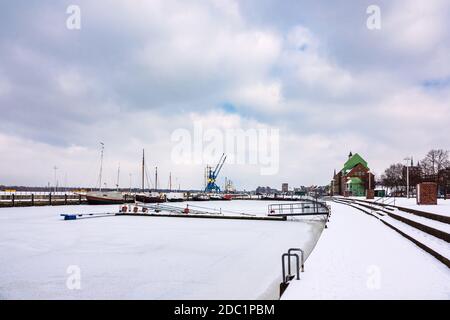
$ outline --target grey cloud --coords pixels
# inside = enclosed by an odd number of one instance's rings
[[[323,166],[330,167],[340,151],[344,157],[348,150],[341,150],[376,142],[375,150],[398,148],[398,153],[412,149],[423,151],[431,141],[438,141],[442,147],[449,144],[448,138],[431,128],[448,119],[448,108],[441,102],[448,98],[448,86],[431,91],[421,85],[430,79],[446,79],[450,66],[448,61],[450,28],[436,23],[427,34],[435,36],[432,40],[418,39],[420,46],[413,46],[407,41],[397,44],[397,40],[410,35],[409,25],[403,26],[396,21],[397,16],[402,19],[402,6],[409,6],[407,1],[379,1],[385,23],[381,32],[370,32],[365,26],[365,10],[371,1],[347,2],[248,0],[238,2],[238,11],[225,0],[222,8],[204,1],[181,2],[173,1],[142,2],[138,6],[122,1],[79,1],[82,11],[82,30],[70,31],[65,28],[66,7],[73,2],[33,1],[8,2],[2,5],[0,17],[0,133],[12,138],[22,138],[64,150],[73,145],[96,150],[98,140],[106,140],[116,163],[121,158],[132,164],[135,156],[133,150],[144,144],[155,150],[155,162],[164,160],[170,153],[169,135],[171,129],[191,126],[190,113],[204,115],[226,103],[233,104],[233,113],[244,119],[256,120],[260,123],[281,128],[286,146],[291,135],[306,140],[304,146],[310,148],[312,155],[301,159],[313,162],[323,156],[325,148],[312,146],[318,141],[335,142],[333,153]],[[298,26],[308,29],[318,44],[304,43],[292,48],[287,42],[288,35]],[[444,114],[439,118],[430,118],[421,128],[413,130],[410,124],[419,121],[424,103]],[[299,170],[297,177],[313,183],[316,178],[325,183],[328,176],[326,167],[320,177],[313,177],[309,171]],[[295,152],[284,146],[283,168],[295,168]],[[411,118],[404,120],[384,107],[392,106],[392,112],[401,112],[400,105],[411,104]],[[271,95],[260,95],[258,90],[266,91],[279,87],[280,100],[270,101]],[[450,17],[448,3],[434,20],[440,23]],[[376,162],[382,164],[390,161],[388,155],[377,155],[367,149],[371,156],[384,158]],[[401,143],[411,136],[417,137],[414,142]],[[281,171],[281,177],[289,177],[289,172]],[[441,7],[440,1],[429,4]],[[320,72],[315,73],[314,62]],[[8,88],[1,91],[2,83]],[[425,17],[433,16],[434,10]]]

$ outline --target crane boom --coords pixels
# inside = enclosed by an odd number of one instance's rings
[[[220,187],[216,184],[216,180],[222,168],[227,157],[224,153],[223,153],[213,171],[211,167],[207,166],[207,183],[205,188],[205,192],[220,192]]]
[[[225,156],[220,164],[220,165],[217,170],[217,167],[216,169],[215,174],[216,178],[219,174],[225,162],[226,158],[226,156]]]

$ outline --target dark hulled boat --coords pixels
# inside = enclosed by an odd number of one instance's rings
[[[126,202],[126,198],[121,192],[113,191],[90,191],[92,192],[87,192],[85,196],[88,203],[88,204],[93,205],[119,204],[122,204]]]
[[[144,193],[140,193],[136,194],[135,198],[136,202],[151,203],[161,203],[166,202],[166,198],[164,194],[157,192],[142,192]]]

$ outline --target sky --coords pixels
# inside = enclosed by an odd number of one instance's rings
[[[100,164],[100,142],[104,142],[103,182],[109,187],[115,187],[119,165],[120,187],[139,186],[143,147],[150,178],[156,165],[159,173],[159,188],[168,187],[170,172],[174,186],[198,189],[203,187],[205,165],[215,165],[222,152],[229,154],[218,181],[222,186],[224,177],[230,178],[238,189],[253,189],[260,185],[281,188],[281,183],[288,182],[290,186],[328,184],[335,169],[340,170],[350,151],[364,156],[375,175],[381,174],[387,166],[412,156],[419,161],[432,148],[450,149],[450,2],[442,0],[348,1],[203,0],[57,1],[1,1],[0,20],[0,185],[55,185],[55,175],[60,186],[96,186]],[[242,147],[225,144],[226,136],[237,132],[249,132],[258,136]],[[370,4],[379,7],[379,28],[369,28],[367,24],[372,12],[366,13]],[[192,148],[185,155],[176,152],[190,140]],[[67,9],[72,5],[79,7],[79,17]],[[214,141],[214,151],[207,156],[208,142]],[[80,21],[79,28],[68,27],[70,21]],[[238,162],[239,152],[248,153],[244,160]],[[204,135],[195,135],[200,126]],[[269,162],[272,170],[263,170]]]

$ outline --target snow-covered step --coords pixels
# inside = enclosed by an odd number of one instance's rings
[[[384,210],[375,210],[375,206],[359,203],[360,207],[368,209],[371,214],[377,213],[376,214],[381,217],[386,216],[386,215],[410,226],[418,229],[433,236],[443,240],[450,243],[450,235],[448,231],[450,225],[441,222],[426,218],[406,213],[399,210],[392,212]],[[419,217],[421,219],[419,222]]]
[[[450,267],[450,247],[447,242],[433,235],[433,230],[426,230],[426,228],[420,228],[426,231],[420,230],[404,222],[399,221],[398,219],[407,219],[407,222],[418,223],[426,227],[432,228],[431,226],[427,226],[416,221],[412,221],[409,217],[402,217],[393,213],[389,213],[384,216],[382,216],[373,210],[369,209],[367,204],[363,204],[350,201],[338,201],[336,202],[356,208],[379,219],[389,226],[390,226],[398,230],[405,235],[415,241],[417,245],[434,256],[449,267]],[[397,215],[397,219],[393,217]]]
[[[391,211],[396,210],[394,209],[396,208],[391,205],[381,202],[372,201],[368,200],[355,199],[355,202],[360,203],[367,206],[371,206],[377,208],[381,210],[387,211]]]
[[[353,201],[345,201],[340,203],[347,204],[348,204],[354,207],[355,208],[359,209],[364,212],[372,215],[378,218],[386,215],[386,212],[381,209],[368,205],[370,204],[365,204]]]
[[[424,217],[433,220],[445,223],[450,224],[450,217],[445,215],[439,214],[434,213],[420,210],[408,208],[400,207],[396,208],[404,212],[418,216]]]
[[[381,218],[381,220],[396,228],[408,236],[414,239],[435,252],[448,260],[450,257],[450,245],[445,241],[431,235],[418,229],[397,220],[391,217],[388,216]]]
[[[390,211],[383,209],[378,209],[379,207],[360,200],[354,201],[350,200],[346,202],[345,199],[343,203],[352,203],[352,205],[361,209],[368,213],[375,214],[382,217],[388,215],[393,218],[432,235],[448,242],[450,242],[450,224],[431,219],[427,217],[420,216],[402,211],[403,210],[395,209],[394,211]]]
[[[361,199],[351,198],[344,198],[350,200],[362,203],[372,204],[381,207],[388,210],[394,210],[399,209],[408,213],[424,217],[438,221],[450,224],[450,202],[442,199],[438,199],[438,205],[416,205],[416,198],[405,199],[407,198],[396,198],[395,202],[391,204],[389,201],[383,202],[383,198],[378,198],[374,200]]]
[[[301,281],[292,281],[282,298],[299,300],[308,299],[448,299],[450,290],[450,273],[447,267],[429,254],[378,220],[371,217],[348,205],[331,202],[333,215],[328,228],[322,235],[315,248],[306,262],[306,271],[301,274]],[[369,281],[374,272],[380,276],[379,286],[373,286],[373,282]]]
[[[430,219],[412,214],[410,214],[400,210],[395,210],[394,214],[405,218],[413,221],[427,226],[447,233],[450,233],[450,224],[445,223]]]

